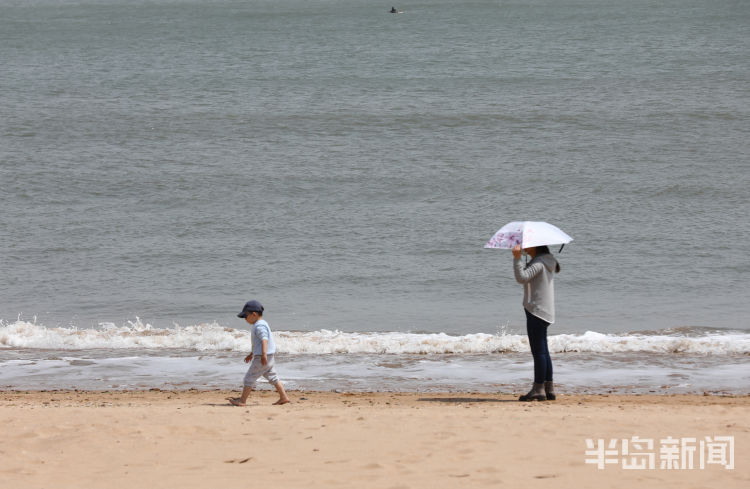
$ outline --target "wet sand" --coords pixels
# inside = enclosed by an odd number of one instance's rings
[[[563,395],[555,402],[519,403],[514,395],[462,394],[290,392],[291,404],[273,407],[276,395],[268,390],[254,393],[246,408],[231,407],[224,398],[238,393],[225,391],[29,392],[0,391],[0,422],[4,439],[0,449],[0,485],[3,489],[64,488],[199,488],[243,485],[291,488],[329,487],[372,488],[538,487],[677,488],[707,487],[750,488],[750,396],[652,395]],[[734,437],[734,469],[727,469],[723,463],[709,463],[699,469],[700,440],[724,436]],[[654,449],[640,451],[654,453],[655,469],[623,469],[621,439],[653,439]],[[694,447],[693,469],[668,470],[659,468],[664,439],[670,437]],[[586,439],[616,441],[616,453],[607,457],[618,462],[599,469],[587,452]],[[705,457],[712,462],[720,461],[715,452]]]

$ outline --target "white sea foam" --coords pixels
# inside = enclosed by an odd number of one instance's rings
[[[126,325],[104,324],[97,328],[90,329],[71,327],[48,327],[31,322],[19,320],[11,323],[0,322],[0,348],[75,350],[98,349],[181,349],[197,351],[248,351],[251,347],[251,339],[249,330],[228,328],[215,323],[169,328],[156,328],[137,320]],[[389,332],[385,333],[360,333],[321,330],[308,332],[275,331],[277,351],[288,354],[460,354],[509,352],[528,352],[527,336],[515,334],[486,334],[482,333],[454,336],[443,333],[425,334]],[[613,335],[589,331],[582,334],[554,334],[549,337],[549,348],[553,353],[576,352],[604,353],[641,352],[653,353],[726,354],[750,354],[750,334],[725,332],[688,336],[679,333],[659,334],[629,334]]]

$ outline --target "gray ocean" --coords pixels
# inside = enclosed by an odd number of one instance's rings
[[[532,379],[520,286],[514,281],[510,251],[482,249],[494,232],[512,220],[536,220],[554,223],[575,239],[557,255],[563,270],[556,278],[557,320],[549,331],[557,382],[570,392],[750,392],[750,103],[750,3],[740,0],[635,0],[419,1],[394,5],[362,0],[0,0],[0,389],[221,388],[238,386],[246,367],[240,362],[249,345],[248,327],[235,316],[247,299],[259,299],[278,338],[278,374],[294,389],[514,391]]]

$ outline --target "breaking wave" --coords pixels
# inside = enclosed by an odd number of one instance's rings
[[[216,323],[207,323],[183,327],[157,328],[137,320],[126,325],[103,324],[93,329],[70,327],[48,327],[31,322],[20,320],[11,323],[0,322],[0,348],[74,350],[101,349],[180,349],[198,351],[248,351],[252,347],[249,330],[224,327]],[[480,333],[455,336],[443,333],[430,334],[389,332],[381,333],[361,333],[321,330],[308,332],[274,331],[278,353],[295,354],[459,354],[529,352],[526,335]],[[549,335],[549,351],[556,353],[574,352],[607,353],[640,352],[672,354],[677,353],[722,355],[737,354],[750,354],[750,334],[739,332],[707,332],[689,335],[679,331],[620,334],[606,334],[590,331],[580,334]]]

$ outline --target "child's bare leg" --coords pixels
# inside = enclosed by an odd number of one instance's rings
[[[240,403],[244,405],[253,389],[252,388],[247,386],[243,386],[243,389],[240,400]]]
[[[230,404],[237,406],[245,406],[248,398],[253,389],[244,385],[242,393],[240,398],[229,398]]]
[[[279,380],[275,385],[275,387],[280,396],[278,401],[273,404],[276,405],[280,405],[285,404],[290,402],[290,400],[287,395],[284,389],[283,385]]]

